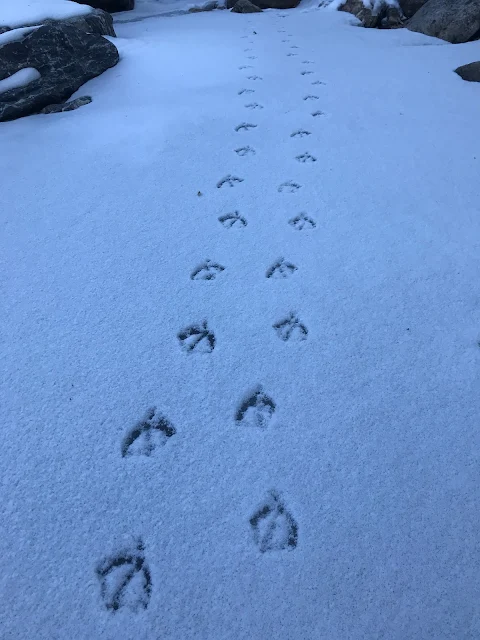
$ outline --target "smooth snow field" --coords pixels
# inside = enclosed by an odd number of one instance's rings
[[[480,42],[452,45],[405,30],[378,31],[359,28],[351,15],[300,7],[244,16],[224,11],[145,19],[116,23],[121,63],[75,93],[92,96],[94,102],[70,113],[25,118],[0,125],[2,354],[1,433],[0,638],[7,640],[474,640],[480,639],[480,150],[480,85],[462,81],[452,69],[480,58]]]

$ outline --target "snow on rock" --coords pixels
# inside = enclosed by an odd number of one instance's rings
[[[372,28],[377,27],[393,27],[400,26],[404,18],[401,8],[397,0],[323,0],[320,6],[347,12],[353,14],[361,21],[363,26]]]
[[[1,94],[11,89],[14,89],[28,85],[31,81],[38,80],[41,76],[40,74],[35,68],[29,67],[28,68],[24,68],[18,71],[12,75],[0,81],[0,94]]]
[[[20,40],[24,38],[27,34],[39,28],[40,24],[35,26],[32,26],[13,29],[0,34],[0,47],[8,43]]]
[[[4,25],[12,28],[40,23],[48,19],[57,20],[61,20],[87,14],[93,11],[90,6],[78,4],[69,0],[15,0],[11,1],[3,0],[0,6],[0,25]]]

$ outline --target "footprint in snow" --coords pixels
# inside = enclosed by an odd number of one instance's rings
[[[303,100],[306,101],[318,100],[319,98],[319,96],[313,95],[308,95],[304,97]]]
[[[288,317],[274,324],[273,326],[279,338],[283,341],[303,341],[307,338],[308,330],[305,326],[293,312]]]
[[[248,131],[249,130],[257,127],[257,125],[248,123],[241,123],[241,124],[236,126],[235,129],[236,132],[238,132],[242,130]]]
[[[296,49],[300,48],[299,47],[295,45],[293,45],[289,48]]]
[[[245,108],[247,108],[251,110],[261,109],[265,108],[260,104],[255,102],[254,103],[250,103],[245,105]]]
[[[217,183],[217,188],[221,188],[225,186],[234,187],[235,185],[244,181],[244,179],[235,176],[229,175],[227,175]]]
[[[306,60],[302,61],[302,64],[314,64],[314,62],[309,60]]]
[[[301,73],[302,76],[310,75],[314,73],[313,71],[305,70],[304,69]]]
[[[215,347],[215,337],[213,333],[209,328],[207,322],[204,320],[202,324],[190,325],[178,333],[177,337],[183,350],[189,353],[195,351],[199,353],[211,353]]]
[[[248,146],[240,148],[234,150],[239,156],[244,157],[248,155],[254,155],[256,154],[255,150],[251,147],[249,146]]]
[[[301,185],[291,181],[289,181],[282,183],[278,188],[278,192],[282,192],[293,193],[297,191],[301,188]]]
[[[252,56],[247,56],[248,59],[253,60],[257,59],[257,56],[251,55]]]
[[[206,261],[197,267],[193,270],[190,276],[191,280],[202,280],[207,281],[214,280],[217,276],[217,275],[225,270],[223,266],[210,260],[206,260]]]
[[[242,228],[247,226],[247,220],[236,211],[234,212],[223,215],[218,218],[219,222],[226,228],[230,229],[233,228]]]
[[[300,162],[301,163],[313,163],[317,161],[317,159],[313,156],[307,152],[306,153],[296,156],[296,160]]]
[[[238,67],[239,70],[251,69],[253,68],[252,65],[243,65]]]
[[[266,276],[269,280],[270,278],[279,279],[283,279],[287,278],[293,274],[298,268],[294,264],[287,261],[283,258],[279,258],[266,272]]]
[[[302,230],[315,229],[316,225],[315,221],[304,213],[300,213],[300,214],[296,216],[289,220],[288,224],[297,230]]]
[[[293,57],[299,55],[295,53],[289,53],[285,55],[287,55],[287,57]]]
[[[311,132],[310,132],[306,130],[299,129],[291,134],[290,137],[295,138],[302,138],[311,135]]]
[[[250,525],[253,531],[253,537],[254,541],[261,553],[272,551],[291,550],[297,546],[298,538],[298,526],[292,515],[287,509],[279,494],[275,491],[270,491],[268,498],[253,515],[250,519]]]
[[[259,76],[255,75],[251,75],[253,76],[248,76],[247,79],[249,80],[256,81],[260,81],[264,79]]]
[[[319,110],[314,112],[311,115],[314,117],[320,117],[325,115],[325,113],[323,111]]]
[[[238,91],[238,95],[251,94],[255,92],[255,90],[254,89],[250,89],[244,88]]]
[[[311,82],[312,85],[326,85],[326,83],[322,81],[318,80]]]
[[[100,583],[101,597],[106,608],[113,613],[123,608],[128,608],[135,612],[148,607],[151,595],[152,587],[151,573],[145,559],[143,540],[139,539],[130,547],[120,550],[115,554],[104,559],[96,566],[96,573]]]
[[[164,446],[167,442],[169,438],[176,434],[176,430],[170,422],[162,415],[157,413],[155,407],[149,409],[144,418],[138,423],[134,427],[127,435],[124,440],[121,447],[122,457],[141,455],[149,457],[154,454],[156,450]]]
[[[268,426],[272,419],[276,410],[276,406],[273,400],[264,392],[262,387],[258,386],[254,391],[246,396],[241,403],[235,415],[235,421],[240,424],[257,427],[264,429]]]

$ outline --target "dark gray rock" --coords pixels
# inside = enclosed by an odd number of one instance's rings
[[[238,0],[234,5],[231,10],[232,12],[241,13],[246,13],[261,12],[260,8],[248,0]]]
[[[113,19],[110,13],[99,9],[93,9],[91,13],[62,20],[61,23],[75,27],[85,32],[116,37],[116,34],[113,25]],[[58,24],[59,21],[48,20],[43,24]]]
[[[404,17],[402,11],[395,7],[390,6],[384,1],[376,2],[373,9],[368,8],[363,4],[362,0],[346,0],[339,8],[339,10],[351,13],[357,17],[365,28],[394,28],[403,26]]]
[[[24,68],[34,68],[41,74],[41,78],[32,82],[25,86],[13,89],[0,94],[0,121],[10,120],[38,112],[49,105],[63,103],[87,81],[97,76],[118,63],[119,55],[115,46],[105,38],[96,34],[85,33],[74,27],[66,25],[46,25],[28,34],[23,40],[9,43],[0,48],[0,80],[10,76]]]
[[[7,26],[0,26],[0,36],[3,32],[4,33],[11,30],[11,28]]]
[[[480,82],[480,61],[471,63],[458,67],[455,71],[462,79],[471,82]]]
[[[413,31],[422,33],[429,36],[440,38],[452,43],[462,43],[480,37],[480,0],[428,0],[407,23],[407,28]]]
[[[407,19],[412,17],[425,3],[428,0],[399,0],[399,3],[404,15]]]
[[[255,4],[262,9],[274,8],[275,9],[287,9],[294,8],[299,5],[300,0],[255,0]]]
[[[40,113],[45,114],[49,114],[72,111],[92,102],[92,98],[89,96],[83,96],[74,100],[67,102],[59,104],[53,104],[46,107],[41,110]]]
[[[205,12],[214,10],[218,8],[218,1],[214,0],[213,1],[205,3],[205,4],[190,8],[189,11],[190,13]]]
[[[135,5],[135,0],[73,0],[80,4],[86,4],[91,6],[94,8],[103,10],[111,13],[125,11],[133,10]]]

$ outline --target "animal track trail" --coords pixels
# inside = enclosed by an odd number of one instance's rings
[[[302,72],[301,70],[301,75],[303,76],[310,75],[311,75],[315,72],[308,70],[303,70]]]
[[[176,430],[170,422],[162,415],[157,413],[155,406],[147,411],[147,415],[138,423],[134,427],[127,435],[124,439],[121,449],[122,457],[127,457],[137,455],[151,457],[156,451],[167,443],[168,439],[175,435]]]
[[[240,156],[243,157],[251,155],[256,155],[256,151],[251,147],[249,146],[245,146],[247,147],[243,147],[236,149],[235,148],[235,153]]]
[[[254,60],[257,59],[257,56],[253,55],[249,56],[246,57],[250,60]]]
[[[226,228],[230,229],[235,228],[239,229],[247,226],[247,220],[236,211],[235,212],[223,215],[218,218],[219,222]]]
[[[308,332],[307,328],[293,312],[288,317],[274,324],[273,326],[279,338],[283,341],[297,341],[295,342],[303,341],[307,338]]]
[[[256,91],[254,89],[244,88],[238,91],[238,95],[252,94]]]
[[[295,45],[291,45],[291,47],[289,48],[294,49],[299,49],[299,47]]]
[[[135,612],[148,607],[151,595],[152,587],[151,574],[145,559],[143,542],[140,538],[130,549],[123,549],[116,554],[106,558],[97,565],[96,573],[100,583],[101,597],[106,608],[113,613],[123,608],[128,608]]]
[[[309,60],[306,60],[302,61],[302,64],[314,64],[314,62]]]
[[[324,111],[319,110],[311,113],[312,117],[319,117],[327,115],[323,112]]]
[[[261,104],[254,102],[255,103],[250,103],[245,105],[245,108],[252,110],[259,110],[264,108]]]
[[[291,134],[290,137],[295,138],[302,138],[311,135],[311,132],[307,131],[308,130],[299,129]]]
[[[298,231],[304,230],[315,229],[316,225],[315,221],[304,213],[300,213],[300,214],[296,216],[289,220],[288,224]]]
[[[201,324],[190,325],[178,333],[177,337],[183,350],[188,353],[194,352],[201,353],[210,353],[214,350],[216,340],[213,332],[209,328],[207,322],[205,321]]]
[[[299,55],[295,53],[289,53],[285,55],[287,55],[287,57],[293,57]]]
[[[239,70],[251,69],[254,67],[251,65],[243,65],[238,67]]]
[[[278,279],[284,279],[289,277],[299,268],[295,265],[287,261],[282,257],[273,264],[269,268],[266,272],[266,276],[269,280],[271,278]]]
[[[231,188],[235,186],[235,184],[238,184],[244,181],[244,179],[229,174],[222,179],[217,183],[217,188],[221,188],[225,186],[227,186]]]
[[[296,160],[301,163],[313,163],[317,161],[317,160],[318,159],[307,152],[306,153],[296,156]]]
[[[318,80],[311,82],[312,85],[326,85],[326,83],[322,81]]]
[[[255,75],[251,75],[253,76],[247,76],[247,79],[253,81],[262,81],[263,79],[262,77]]]
[[[247,131],[257,127],[257,125],[256,124],[246,123],[241,123],[235,127],[235,131],[237,132],[242,131]]]
[[[314,101],[319,99],[319,96],[313,95],[307,95],[302,99],[305,101]]]
[[[272,551],[293,550],[297,546],[298,540],[298,526],[293,516],[287,509],[279,494],[275,491],[271,491],[268,497],[261,507],[258,509],[250,519],[250,523],[253,533],[253,537],[254,541],[261,553]]]
[[[294,193],[298,191],[301,187],[299,184],[291,181],[287,181],[283,183],[278,187],[278,192],[282,193],[285,192],[290,193]]]
[[[238,409],[235,416],[235,421],[239,424],[256,427],[262,429],[266,429],[271,422],[276,410],[275,401],[264,392],[262,387],[258,386],[253,392],[245,397]]]
[[[206,260],[206,261],[195,269],[193,271],[190,276],[191,280],[197,280],[210,281],[215,279],[219,273],[223,272],[226,269],[223,266],[210,260]]]

